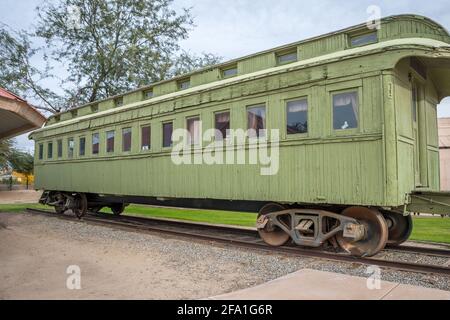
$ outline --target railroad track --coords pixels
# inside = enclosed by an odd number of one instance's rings
[[[450,260],[450,249],[438,248],[422,247],[407,245],[402,245],[398,246],[387,246],[384,251],[401,252],[412,253],[429,255],[431,256],[444,257],[448,257]]]
[[[137,231],[157,232],[169,235],[185,237],[225,244],[246,248],[251,248],[270,253],[281,253],[293,256],[317,258],[333,261],[346,262],[364,265],[371,265],[398,270],[421,273],[450,275],[450,267],[442,265],[435,265],[401,261],[384,260],[376,257],[364,258],[355,257],[342,253],[329,252],[322,249],[300,247],[296,246],[271,247],[262,242],[255,228],[244,228],[221,225],[215,225],[176,220],[148,218],[133,216],[116,216],[108,214],[88,213],[81,221],[87,223],[109,226],[122,229]],[[390,251],[437,256],[450,259],[450,250],[444,249],[409,246],[399,246],[397,247],[389,247],[384,251]],[[49,210],[26,209],[28,213],[45,215],[62,219],[79,221],[75,216],[57,214]]]

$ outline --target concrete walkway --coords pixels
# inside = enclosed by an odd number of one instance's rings
[[[450,291],[445,291],[384,281],[381,281],[379,289],[368,289],[368,278],[352,276],[342,274],[306,269],[304,269],[258,286],[230,293],[209,298],[215,300],[307,300],[420,300],[425,299],[450,300]]]

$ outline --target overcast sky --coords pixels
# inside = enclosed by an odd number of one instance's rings
[[[450,0],[425,1],[421,0],[396,0],[376,1],[354,0],[317,0],[313,1],[287,0],[174,0],[174,6],[177,10],[186,7],[191,7],[196,26],[191,32],[189,38],[181,43],[183,49],[196,53],[209,52],[222,56],[227,60],[256,52],[358,24],[366,21],[369,16],[366,9],[372,5],[380,6],[382,17],[397,14],[413,13],[426,16],[443,25],[446,29],[450,31]],[[35,21],[35,7],[40,4],[42,0],[0,0],[0,21],[15,29],[29,29]],[[438,108],[439,116],[450,116],[450,99],[446,99]],[[19,146],[25,149],[32,149],[32,144],[28,142],[26,137],[22,136],[17,139]]]

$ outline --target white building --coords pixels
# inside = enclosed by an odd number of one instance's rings
[[[440,160],[440,170],[441,190],[450,190],[450,118],[439,118],[438,121],[439,138]]]

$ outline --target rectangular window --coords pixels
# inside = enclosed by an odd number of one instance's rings
[[[119,97],[115,99],[114,98],[115,106],[118,107],[119,107],[123,105],[123,97]]]
[[[107,153],[111,153],[114,152],[115,136],[115,131],[113,130],[111,131],[107,131],[106,134],[106,151]]]
[[[226,77],[230,77],[234,76],[238,74],[238,70],[237,67],[233,67],[231,68],[223,69],[222,74],[223,72],[223,77],[226,78]]]
[[[63,143],[62,139],[58,139],[60,140],[57,140],[57,154],[58,158],[61,158],[63,154]]]
[[[151,146],[151,127],[149,126],[144,126],[142,127],[141,128],[141,150],[150,150]]]
[[[131,151],[132,132],[132,128],[123,128],[122,131],[122,150],[123,152],[127,152]]]
[[[172,139],[173,123],[171,122],[167,123],[163,123],[163,146],[164,148],[171,147],[172,145]]]
[[[54,143],[50,142],[48,144],[47,154],[47,158],[50,159],[52,158],[53,154],[53,144]]]
[[[79,154],[80,156],[84,156],[85,155],[86,139],[85,137],[80,137],[79,142]]]
[[[350,43],[352,47],[357,47],[366,45],[370,44],[375,43],[378,41],[377,32],[371,32],[373,33],[369,33],[361,35],[354,36],[350,38]]]
[[[302,100],[289,101],[286,106],[287,118],[287,134],[292,134],[307,133],[308,129],[308,104],[307,99],[300,99]]]
[[[178,86],[180,90],[184,90],[189,88],[190,86],[190,81],[188,78],[187,80],[183,80],[178,82]]]
[[[220,112],[215,114],[215,125],[216,133],[215,138],[217,141],[221,141],[227,137],[227,132],[230,128],[230,114],[229,110],[224,112]]]
[[[78,113],[78,110],[72,110],[71,112],[72,118],[73,118],[77,117]]]
[[[41,160],[43,159],[44,148],[44,145],[42,143],[40,144],[39,145],[39,151],[38,155],[40,161]]]
[[[247,112],[249,136],[250,137],[257,137],[264,136],[265,134],[266,123],[265,122],[266,115],[265,106],[263,105],[259,105],[257,106],[248,107]]]
[[[99,144],[100,140],[99,137],[99,133],[94,133],[92,136],[92,154],[97,155],[95,154],[99,154]]]
[[[74,142],[74,138],[69,138],[68,141],[68,156],[69,158],[73,158],[74,154],[75,143]]]
[[[283,64],[295,62],[298,60],[297,52],[296,50],[294,51],[288,52],[280,54],[277,55],[277,63],[279,64]]]
[[[98,104],[94,104],[96,105],[93,105],[89,108],[91,108],[91,112],[94,113],[98,112]]]
[[[358,127],[358,96],[357,92],[349,92],[345,93],[333,94],[333,126],[335,130],[342,130],[356,128]]]
[[[188,137],[188,145],[198,145],[200,140],[201,129],[200,126],[201,122],[199,117],[193,117],[195,118],[191,118],[187,119],[187,129],[189,133]]]
[[[154,93],[152,89],[148,90],[147,89],[144,93],[144,95],[145,99],[149,99],[153,97],[154,95]]]

